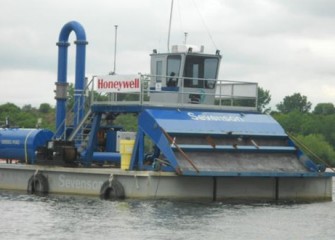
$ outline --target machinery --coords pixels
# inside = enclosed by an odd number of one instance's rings
[[[18,159],[29,164],[46,161],[52,164],[64,163],[81,165],[87,167],[95,165],[120,167],[121,158],[120,149],[120,141],[124,139],[134,140],[129,170],[141,170],[174,172],[180,175],[198,176],[316,176],[325,169],[311,161],[293,142],[278,123],[272,117],[257,112],[257,83],[222,81],[217,78],[221,57],[219,50],[212,54],[205,54],[202,47],[197,50],[195,46],[175,46],[171,53],[157,53],[156,49],[151,56],[151,74],[136,76],[134,82],[125,83],[125,76],[102,76],[101,79],[108,79],[108,85],[114,90],[106,93],[108,101],[92,101],[89,109],[85,111],[85,92],[88,87],[85,80],[85,47],[87,43],[84,29],[78,22],[70,22],[62,28],[59,38],[58,80],[56,84],[56,94],[57,106],[55,135],[48,130],[34,129],[0,129],[0,158],[9,159]],[[73,124],[67,127],[66,104],[67,82],[66,78],[68,37],[73,30],[76,35],[77,52],[76,61],[75,102]],[[135,114],[138,118],[138,132],[125,132],[123,127],[114,124],[115,117],[124,114]],[[122,91],[122,87],[138,87],[133,91]],[[148,151],[148,141],[152,148]]]
[[[8,128],[0,128],[0,159],[17,160],[28,164],[32,164],[36,163],[37,157],[37,153],[41,147],[44,147],[51,139],[53,135],[52,131],[41,129],[30,129]]]

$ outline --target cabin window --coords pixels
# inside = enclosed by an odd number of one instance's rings
[[[177,56],[179,55],[175,56],[169,56],[167,60],[167,75],[166,86],[170,87],[174,87],[178,85],[178,78],[180,70],[181,60],[181,56]]]
[[[216,79],[218,64],[218,58],[199,56],[192,56],[190,55],[186,57],[184,73],[185,80],[184,83],[184,87],[197,88],[215,88],[215,81],[207,80],[205,79]]]
[[[156,64],[156,82],[162,82],[162,65],[163,67],[162,61],[157,61]]]
[[[194,76],[194,78],[192,80],[192,86],[196,86],[195,87],[199,85],[200,84],[199,81],[199,64],[193,64],[192,69],[192,76]]]
[[[216,79],[217,76],[218,60],[217,58],[206,58],[204,62],[204,78],[207,79]],[[215,80],[206,80],[205,83],[205,87],[213,89],[215,86]]]

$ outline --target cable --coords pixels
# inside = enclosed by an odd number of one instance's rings
[[[209,30],[204,20],[198,7],[195,1],[196,0],[192,0],[193,3],[197,11],[204,26],[208,35],[209,35],[210,41],[211,39],[213,46],[214,44],[215,49],[218,49]]]
[[[160,183],[161,176],[161,172],[159,172],[158,181],[157,179],[157,184],[154,196],[154,199],[156,199],[158,190]]]
[[[330,166],[327,162],[323,160],[311,150],[303,143],[297,139],[297,138],[292,135],[287,133],[287,134],[297,145],[305,150],[313,156],[319,161],[326,165],[326,166],[334,172],[335,172],[335,169]]]
[[[181,11],[180,2],[178,1],[177,0],[178,8],[177,7],[180,21],[180,27],[184,33],[185,32],[186,32],[184,28],[182,16]]]

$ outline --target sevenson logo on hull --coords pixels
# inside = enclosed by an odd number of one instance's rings
[[[187,114],[192,120],[201,121],[214,121],[233,122],[241,122],[245,121],[240,117],[238,116],[228,115],[219,115],[215,114],[207,113],[196,114],[192,112],[188,112]]]
[[[103,183],[102,181],[83,180],[68,178],[65,175],[61,174],[63,175],[59,175],[60,186],[61,188],[72,189],[86,189],[91,190],[96,189],[100,189]]]

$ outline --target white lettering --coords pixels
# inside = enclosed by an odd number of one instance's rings
[[[20,143],[20,141],[18,140],[4,139],[2,139],[1,142],[1,144],[12,145],[19,145]]]
[[[81,180],[78,179],[66,178],[66,176],[62,174],[60,176],[59,174],[60,187],[70,189],[97,189],[104,183],[101,181]]]
[[[216,121],[233,122],[241,122],[245,121],[240,117],[238,116],[228,115],[216,115],[209,113],[202,113],[198,115],[192,112],[187,112],[188,116],[193,120],[200,121]]]

